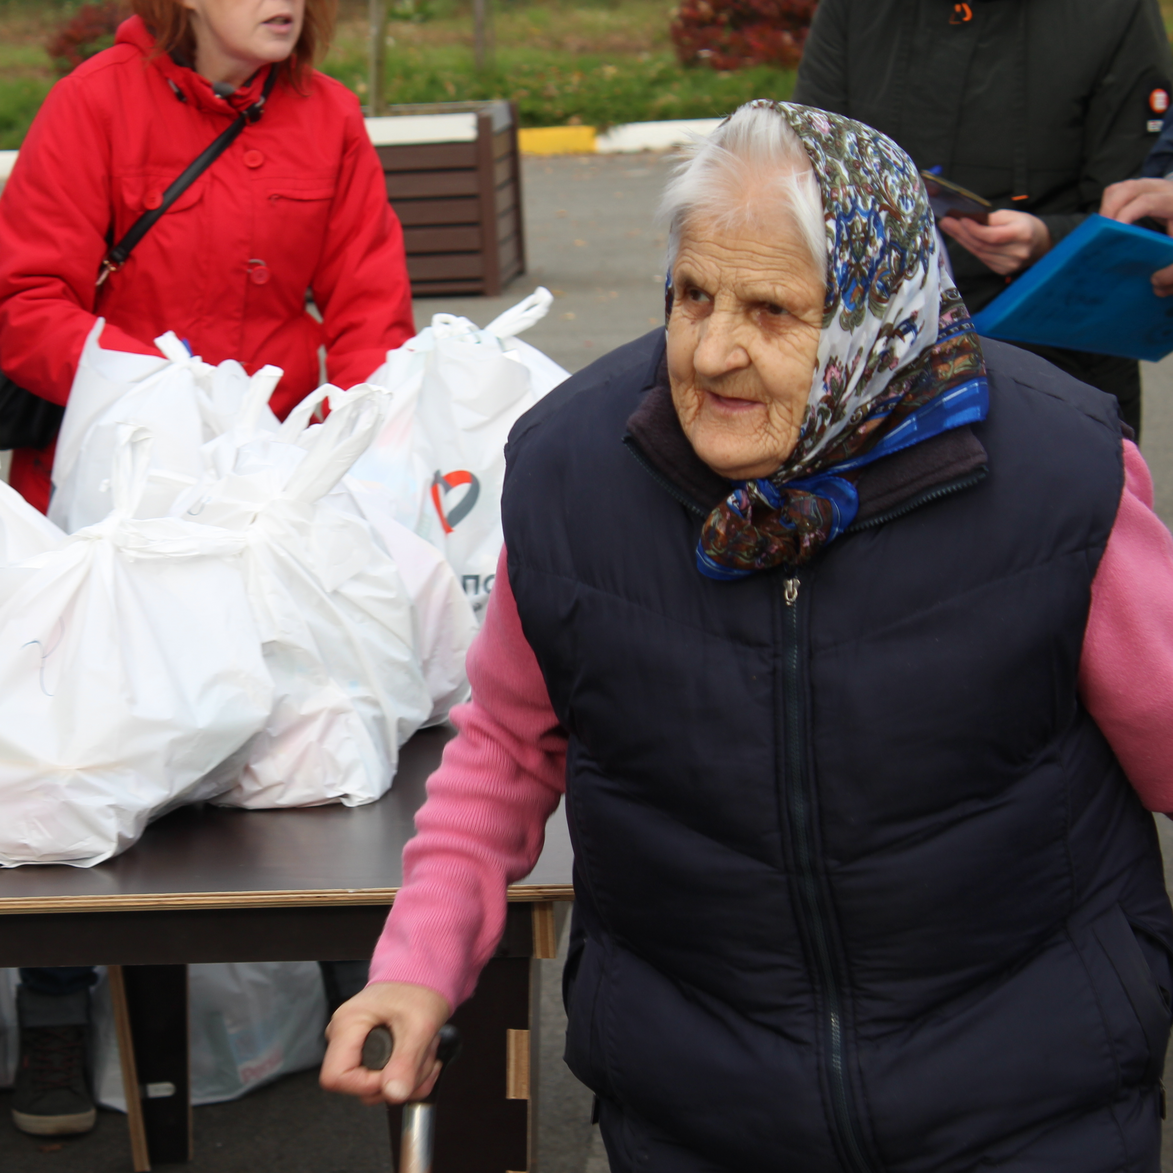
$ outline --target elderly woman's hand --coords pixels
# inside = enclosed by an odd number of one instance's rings
[[[1100,210],[1101,215],[1125,223],[1131,223],[1146,217],[1163,221],[1167,232],[1173,235],[1173,182],[1157,178],[1146,178],[1125,181],[1111,185],[1105,190]],[[1169,296],[1173,291],[1173,265],[1154,272],[1151,278],[1154,291],[1160,297]]]
[[[945,217],[940,222],[940,228],[995,272],[1004,275],[1012,275],[1034,263],[1053,247],[1050,234],[1044,222],[1032,214],[1011,210],[1003,209],[992,212],[986,225],[967,219]]]
[[[326,1030],[329,1046],[319,1075],[322,1088],[356,1096],[369,1105],[383,1101],[394,1103],[420,1099],[428,1095],[441,1069],[436,1059],[437,1033],[452,1013],[446,999],[428,987],[400,982],[374,982],[337,1009]],[[382,1025],[390,1028],[394,1041],[393,1055],[382,1071],[371,1071],[361,1065],[362,1046],[371,1028]]]

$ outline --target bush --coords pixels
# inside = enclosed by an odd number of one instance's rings
[[[704,63],[719,71],[730,71],[748,66],[769,65],[794,69],[799,63],[818,0],[684,0],[670,26],[671,36],[681,63],[688,65]]]
[[[117,27],[128,14],[123,4],[117,0],[108,0],[104,3],[85,5],[70,19],[61,25],[45,47],[59,74],[64,76],[90,57],[113,45]]]

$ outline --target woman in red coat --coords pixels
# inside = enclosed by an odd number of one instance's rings
[[[106,318],[102,347],[154,355],[153,339],[171,329],[207,362],[239,359],[250,372],[269,362],[285,370],[271,404],[282,417],[320,382],[319,348],[325,346],[327,379],[345,387],[364,381],[414,331],[401,228],[387,201],[384,178],[354,95],[311,65],[333,28],[333,0],[134,0],[135,15],[120,26],[114,46],[90,59],[54,87],[28,133],[0,204],[0,368],[14,383],[58,405],[66,402],[85,339],[98,315]],[[130,256],[99,288],[94,284],[107,251],[146,210],[159,206],[165,188],[245,109],[259,100],[271,69],[279,75],[261,113],[155,224]],[[48,508],[52,447],[14,452],[10,482],[43,512]],[[307,288],[323,317],[321,323],[305,311]]]
[[[270,402],[280,417],[319,384],[319,347],[325,347],[328,380],[345,387],[365,380],[414,331],[401,228],[388,203],[383,175],[355,98],[340,84],[312,69],[315,52],[327,42],[333,22],[333,0],[135,0],[135,15],[120,26],[114,47],[93,57],[54,87],[32,126],[0,203],[0,368],[17,385],[56,404],[65,405],[86,337],[98,316],[106,318],[102,347],[153,355],[152,339],[171,329],[209,363],[236,358],[250,371],[271,362],[286,372]],[[91,968],[24,970],[18,996],[22,1057],[11,1111],[19,1129],[43,1135],[85,1131],[96,1119],[85,1076]],[[277,73],[258,120],[250,124],[153,226],[124,264],[96,285],[107,252],[147,210],[161,206],[163,191],[246,109],[263,97],[271,70]],[[43,450],[17,449],[10,480],[42,512],[48,508],[54,443]],[[321,313],[321,323],[306,312],[307,289]]]

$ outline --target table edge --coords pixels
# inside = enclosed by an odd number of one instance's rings
[[[202,892],[13,897],[0,899],[0,916],[54,913],[89,913],[252,909],[387,905],[392,904],[399,888],[297,890],[230,892]],[[508,887],[507,899],[512,902],[530,903],[553,901],[574,901],[573,886],[568,884],[521,884]]]

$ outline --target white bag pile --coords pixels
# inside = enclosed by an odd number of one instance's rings
[[[208,445],[214,466],[173,504],[174,513],[244,538],[242,568],[275,692],[273,709],[238,782],[219,802],[250,807],[305,805],[337,801],[352,805],[373,801],[385,793],[395,773],[399,747],[432,716],[433,706],[418,653],[412,602],[394,560],[360,513],[343,511],[324,499],[371,440],[382,419],[384,395],[377,389],[363,386],[347,394],[325,387],[296,409],[276,433],[239,425]],[[323,424],[307,426],[318,401],[329,394],[333,409]],[[249,400],[243,414],[247,421],[259,418],[256,401]]]
[[[90,866],[133,844],[149,821],[175,805],[217,797],[231,786],[272,708],[273,688],[238,562],[246,546],[244,536],[178,518],[133,519],[145,485],[151,440],[147,431],[123,424],[116,441],[111,489],[114,509],[104,520],[67,537],[7,486],[0,483],[0,673],[0,865],[61,862]]]
[[[0,670],[0,867],[32,862],[97,863],[130,846],[150,819],[181,803],[205,800],[247,807],[371,803],[392,784],[401,745],[422,725],[440,721],[468,692],[463,660],[477,626],[474,608],[487,598],[501,546],[500,500],[505,439],[519,417],[567,373],[513,336],[545,315],[552,297],[541,289],[484,329],[445,314],[386,360],[370,383],[345,391],[324,386],[280,424],[267,406],[281,370],[267,366],[250,378],[238,363],[205,364],[172,334],[156,340],[164,359],[103,351],[100,320],[85,345],[56,450],[49,520],[0,485],[0,630],[6,650]]]

